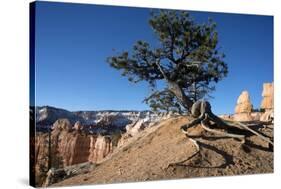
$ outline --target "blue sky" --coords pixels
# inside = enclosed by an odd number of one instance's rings
[[[110,67],[106,62],[107,57],[115,54],[114,49],[118,52],[131,49],[134,42],[141,39],[154,44],[158,43],[148,23],[150,9],[74,4],[42,2],[37,2],[36,9],[35,42],[36,80],[36,99],[37,105],[49,105],[70,110],[102,110],[106,109],[121,110],[144,110],[150,108],[141,101],[149,94],[148,85],[144,82],[136,84],[131,83],[116,70]],[[219,33],[219,46],[226,55],[225,60],[229,67],[229,75],[216,85],[216,91],[211,94],[214,98],[210,100],[214,113],[233,113],[237,98],[243,90],[248,90],[254,107],[258,108],[261,101],[262,83],[273,81],[273,17],[267,16],[246,15],[202,12],[190,12],[192,17],[200,23],[205,22],[210,16],[217,24],[217,29]]]

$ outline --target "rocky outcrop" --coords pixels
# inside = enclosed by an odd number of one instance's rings
[[[145,127],[149,124],[145,122],[146,121],[142,119],[140,120],[139,120],[134,123],[130,124],[126,126],[126,133],[129,135],[134,136],[138,134],[140,132],[145,129]]]
[[[75,123],[73,128],[77,131],[81,131],[85,128],[84,127],[80,122],[81,121],[78,121]]]
[[[54,123],[53,130],[51,134],[51,155],[52,159],[51,163],[51,167],[63,167],[79,163],[86,162],[89,155],[90,137],[86,134],[72,129],[72,125],[70,123],[67,119],[59,119]]]
[[[252,120],[251,112],[252,112],[253,107],[251,103],[249,93],[247,91],[243,91],[239,97],[238,98],[237,103],[235,109],[235,113],[233,117],[235,121],[248,121]]]
[[[117,145],[118,141],[121,136],[121,133],[113,133],[110,135],[105,136],[99,135],[92,135],[87,133],[83,131],[83,126],[78,121],[73,127],[68,119],[59,119],[53,124],[52,128],[52,132],[48,133],[37,133],[35,143],[35,167],[37,179],[36,184],[37,186],[41,186],[45,180],[45,179],[50,168],[57,169],[62,169],[69,166],[86,162],[90,162],[94,163],[99,162],[113,151],[113,150]]]
[[[263,97],[261,104],[261,109],[268,110],[272,110],[274,107],[274,87],[273,83],[264,83],[263,86],[262,98]]]
[[[248,92],[249,91],[243,91],[239,97],[238,98],[237,103],[235,108],[235,112],[236,114],[243,113],[250,113],[252,111],[253,107],[250,100],[250,96]]]
[[[100,135],[96,137],[91,137],[90,148],[89,147],[90,154],[88,158],[88,161],[93,162],[97,162],[97,163],[103,160],[108,154],[112,153],[113,149],[113,144],[112,146],[111,138],[108,136],[102,136]]]
[[[46,173],[47,173],[49,168],[48,165],[49,158],[48,153],[49,152],[48,147],[48,135],[47,133],[39,134],[37,133],[35,137],[35,155],[34,159],[35,165],[34,164],[35,176],[35,185],[37,186],[41,186],[44,182],[46,177]]]
[[[45,180],[42,186],[45,187],[47,187],[54,183],[58,182],[63,180],[80,174],[84,174],[87,173],[95,168],[96,165],[90,162],[86,162],[86,163],[77,164],[70,166],[62,168],[56,169],[52,168],[48,171],[46,175],[47,175]]]
[[[264,83],[263,86],[262,98],[263,97],[261,104],[261,109],[265,111],[264,112],[261,116],[260,119],[260,121],[270,122],[268,121],[273,122],[274,116],[274,87],[273,83]]]

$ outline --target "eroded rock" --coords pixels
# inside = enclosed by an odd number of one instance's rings
[[[263,90],[262,94],[263,98],[261,104],[261,108],[266,110],[270,110],[274,108],[274,87],[273,83],[264,83],[263,86]]]
[[[252,113],[253,106],[250,100],[250,96],[248,92],[249,91],[243,91],[239,97],[238,98],[237,103],[235,109],[235,113],[233,117],[234,120],[237,121],[251,121],[253,119],[251,115],[251,111]]]
[[[72,126],[69,120],[67,119],[58,119],[53,125],[53,130],[59,130],[70,131],[72,128]]]
[[[236,114],[243,113],[250,113],[252,111],[253,107],[250,100],[250,96],[248,92],[249,91],[243,91],[239,97],[238,98],[237,103],[235,108],[235,112]]]
[[[44,181],[47,186],[55,181],[45,181],[46,177],[54,178],[54,176],[59,174],[62,172],[56,172],[56,174],[53,174],[52,170],[63,169],[63,168],[82,163],[89,162],[95,163],[99,162],[113,151],[113,148],[115,148],[121,135],[118,138],[118,133],[105,136],[99,135],[91,135],[83,131],[83,127],[78,121],[73,128],[68,119],[60,119],[54,123],[52,132],[46,133],[37,133],[36,137],[35,146],[35,163],[36,161],[35,169],[37,178],[36,179],[36,185],[41,187]]]

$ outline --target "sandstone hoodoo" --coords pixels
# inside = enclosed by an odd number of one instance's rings
[[[35,148],[36,158],[35,160],[36,164],[35,169],[37,177],[36,180],[37,185],[40,186],[44,183],[49,169],[59,169],[78,164],[86,162],[91,162],[95,163],[100,161],[113,151],[113,148],[117,146],[116,138],[108,136],[97,135],[93,135],[86,132],[80,122],[76,122],[73,127],[68,119],[59,119],[53,124],[52,131],[48,133],[37,133],[36,138]]]
[[[248,91],[243,91],[239,97],[238,98],[237,103],[235,109],[235,111],[234,120],[239,121],[248,121],[252,120],[251,113],[253,109],[253,106],[250,99],[250,95],[249,95]]]
[[[273,117],[274,101],[274,87],[273,83],[264,83],[263,86],[263,90],[262,94],[263,100],[262,98],[261,106],[260,108],[265,111],[261,116],[260,119],[262,121],[273,121]]]
[[[261,104],[261,109],[270,110],[272,110],[274,107],[274,87],[273,83],[264,83],[263,86],[262,98],[263,97]]]
[[[81,125],[80,121],[77,121],[74,125],[74,127],[73,128],[78,131],[81,130],[85,129],[84,128],[82,124]]]
[[[53,182],[46,181],[46,177],[52,180],[47,174],[50,169],[54,170],[57,174],[58,170],[64,170],[71,166],[87,162],[90,163],[100,163],[118,147],[127,142],[123,139],[129,134],[130,138],[142,131],[147,127],[151,126],[158,121],[166,118],[167,114],[147,112],[132,112],[128,111],[118,112],[109,112],[111,111],[97,112],[86,112],[91,118],[90,122],[96,124],[87,126],[83,125],[90,119],[85,119],[82,116],[75,122],[65,118],[56,120],[52,126],[41,125],[45,128],[49,128],[49,129],[41,130],[37,132],[35,143],[35,162],[36,182],[38,186],[42,186],[43,182],[47,185]],[[53,108],[52,111],[52,117],[54,117],[57,109]],[[50,122],[53,120],[49,121],[48,115],[44,119]],[[129,125],[130,129],[126,130],[126,125]],[[131,122],[136,124],[130,125]],[[61,109],[60,108],[58,113],[60,113]]]

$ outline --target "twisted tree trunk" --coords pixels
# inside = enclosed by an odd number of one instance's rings
[[[181,87],[174,81],[173,82],[167,73],[166,73],[160,63],[160,59],[157,59],[155,63],[157,66],[163,77],[166,81],[168,85],[169,90],[173,93],[184,108],[186,108],[187,111],[190,111],[193,104],[193,103],[186,95]]]
[[[176,97],[182,105],[185,108],[189,111],[190,111],[193,104],[193,102],[187,97],[182,89],[176,82],[170,81],[168,79],[167,83],[168,82],[169,89]]]

